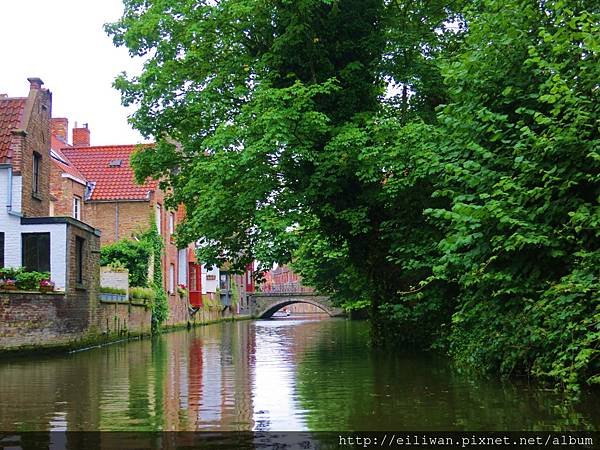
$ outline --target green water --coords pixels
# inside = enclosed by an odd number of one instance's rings
[[[600,399],[597,394],[587,393],[581,402],[574,405],[564,401],[560,395],[526,382],[502,382],[496,379],[477,379],[453,370],[446,359],[427,354],[402,354],[374,351],[368,345],[367,323],[342,320],[283,320],[225,323],[162,335],[159,339],[128,342],[61,356],[0,361],[0,431],[65,430],[188,430],[398,430],[597,430],[600,426]]]

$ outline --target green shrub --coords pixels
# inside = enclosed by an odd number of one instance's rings
[[[131,287],[129,290],[129,295],[131,299],[142,300],[146,301],[150,303],[154,301],[156,297],[156,293],[152,288],[140,287]]]
[[[16,279],[17,275],[24,272],[24,268],[20,267],[7,267],[3,268],[0,268],[0,279]]]
[[[114,294],[126,295],[127,293],[126,289],[107,287],[100,287],[100,291],[101,293]]]
[[[12,268],[11,266],[6,268],[0,268],[0,279],[8,279],[15,280],[17,288],[21,290],[35,290],[39,289],[40,283],[41,280],[50,279],[50,273],[46,272],[28,271],[21,267]]]
[[[18,289],[27,290],[35,290],[39,289],[41,279],[42,280],[49,279],[51,275],[47,272],[39,272],[33,271],[29,272],[23,271],[16,275],[15,279],[16,283]]]
[[[101,265],[116,268],[126,268],[129,272],[129,281],[131,285],[138,286],[146,286],[148,283],[148,264],[152,249],[148,244],[146,240],[135,241],[126,239],[122,239],[115,243],[101,247]]]

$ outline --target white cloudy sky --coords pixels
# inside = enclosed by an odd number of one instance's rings
[[[103,31],[103,24],[120,18],[123,7],[120,0],[0,0],[0,92],[13,97],[27,96],[29,88],[28,77],[40,77],[53,94],[53,117],[67,117],[71,129],[75,122],[89,124],[92,145],[121,144],[132,144],[144,141],[141,136],[127,124],[127,117],[132,111],[121,106],[119,93],[111,86],[115,76],[125,69],[129,74],[138,72],[141,65],[137,60],[132,60],[125,49],[114,47],[111,40]]]

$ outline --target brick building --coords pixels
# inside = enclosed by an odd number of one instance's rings
[[[314,291],[313,287],[303,286],[301,277],[290,269],[287,265],[275,267],[264,274],[264,280],[259,289],[263,292],[281,293],[290,292],[305,292],[309,293]]]
[[[66,217],[50,217],[50,121],[52,105],[52,96],[49,90],[42,88],[43,82],[38,78],[29,78],[30,89],[27,97],[11,98],[5,95],[0,96],[0,196],[3,206],[0,210],[0,267],[24,267],[30,270],[50,272],[57,289],[75,297],[89,301],[89,294],[94,292],[97,278],[97,251],[99,243],[99,232],[81,221]]]
[[[201,272],[194,258],[192,248],[178,249],[174,242],[173,235],[177,225],[183,218],[183,212],[168,210],[164,204],[165,196],[155,180],[149,180],[140,185],[136,184],[129,159],[138,146],[131,145],[91,146],[91,132],[87,124],[72,129],[72,144],[68,143],[68,121],[64,118],[53,118],[51,126],[52,134],[52,209],[55,214],[70,213],[74,218],[77,214],[93,226],[102,231],[101,245],[107,245],[124,238],[128,239],[147,230],[155,223],[163,239],[164,249],[161,261],[164,288],[168,295],[170,310],[168,325],[185,323],[189,318],[187,299],[181,298],[177,290],[179,284],[190,286],[190,297],[200,294],[201,280],[195,276]]]

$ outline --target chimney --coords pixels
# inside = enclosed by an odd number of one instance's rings
[[[77,126],[73,128],[72,132],[73,146],[78,147],[90,147],[90,131],[86,122],[83,127],[79,128]]]
[[[51,134],[66,144],[67,144],[68,122],[68,118],[51,118]]]
[[[43,84],[44,84],[42,80],[39,78],[35,77],[31,77],[26,79],[30,82],[30,90],[40,90]]]

